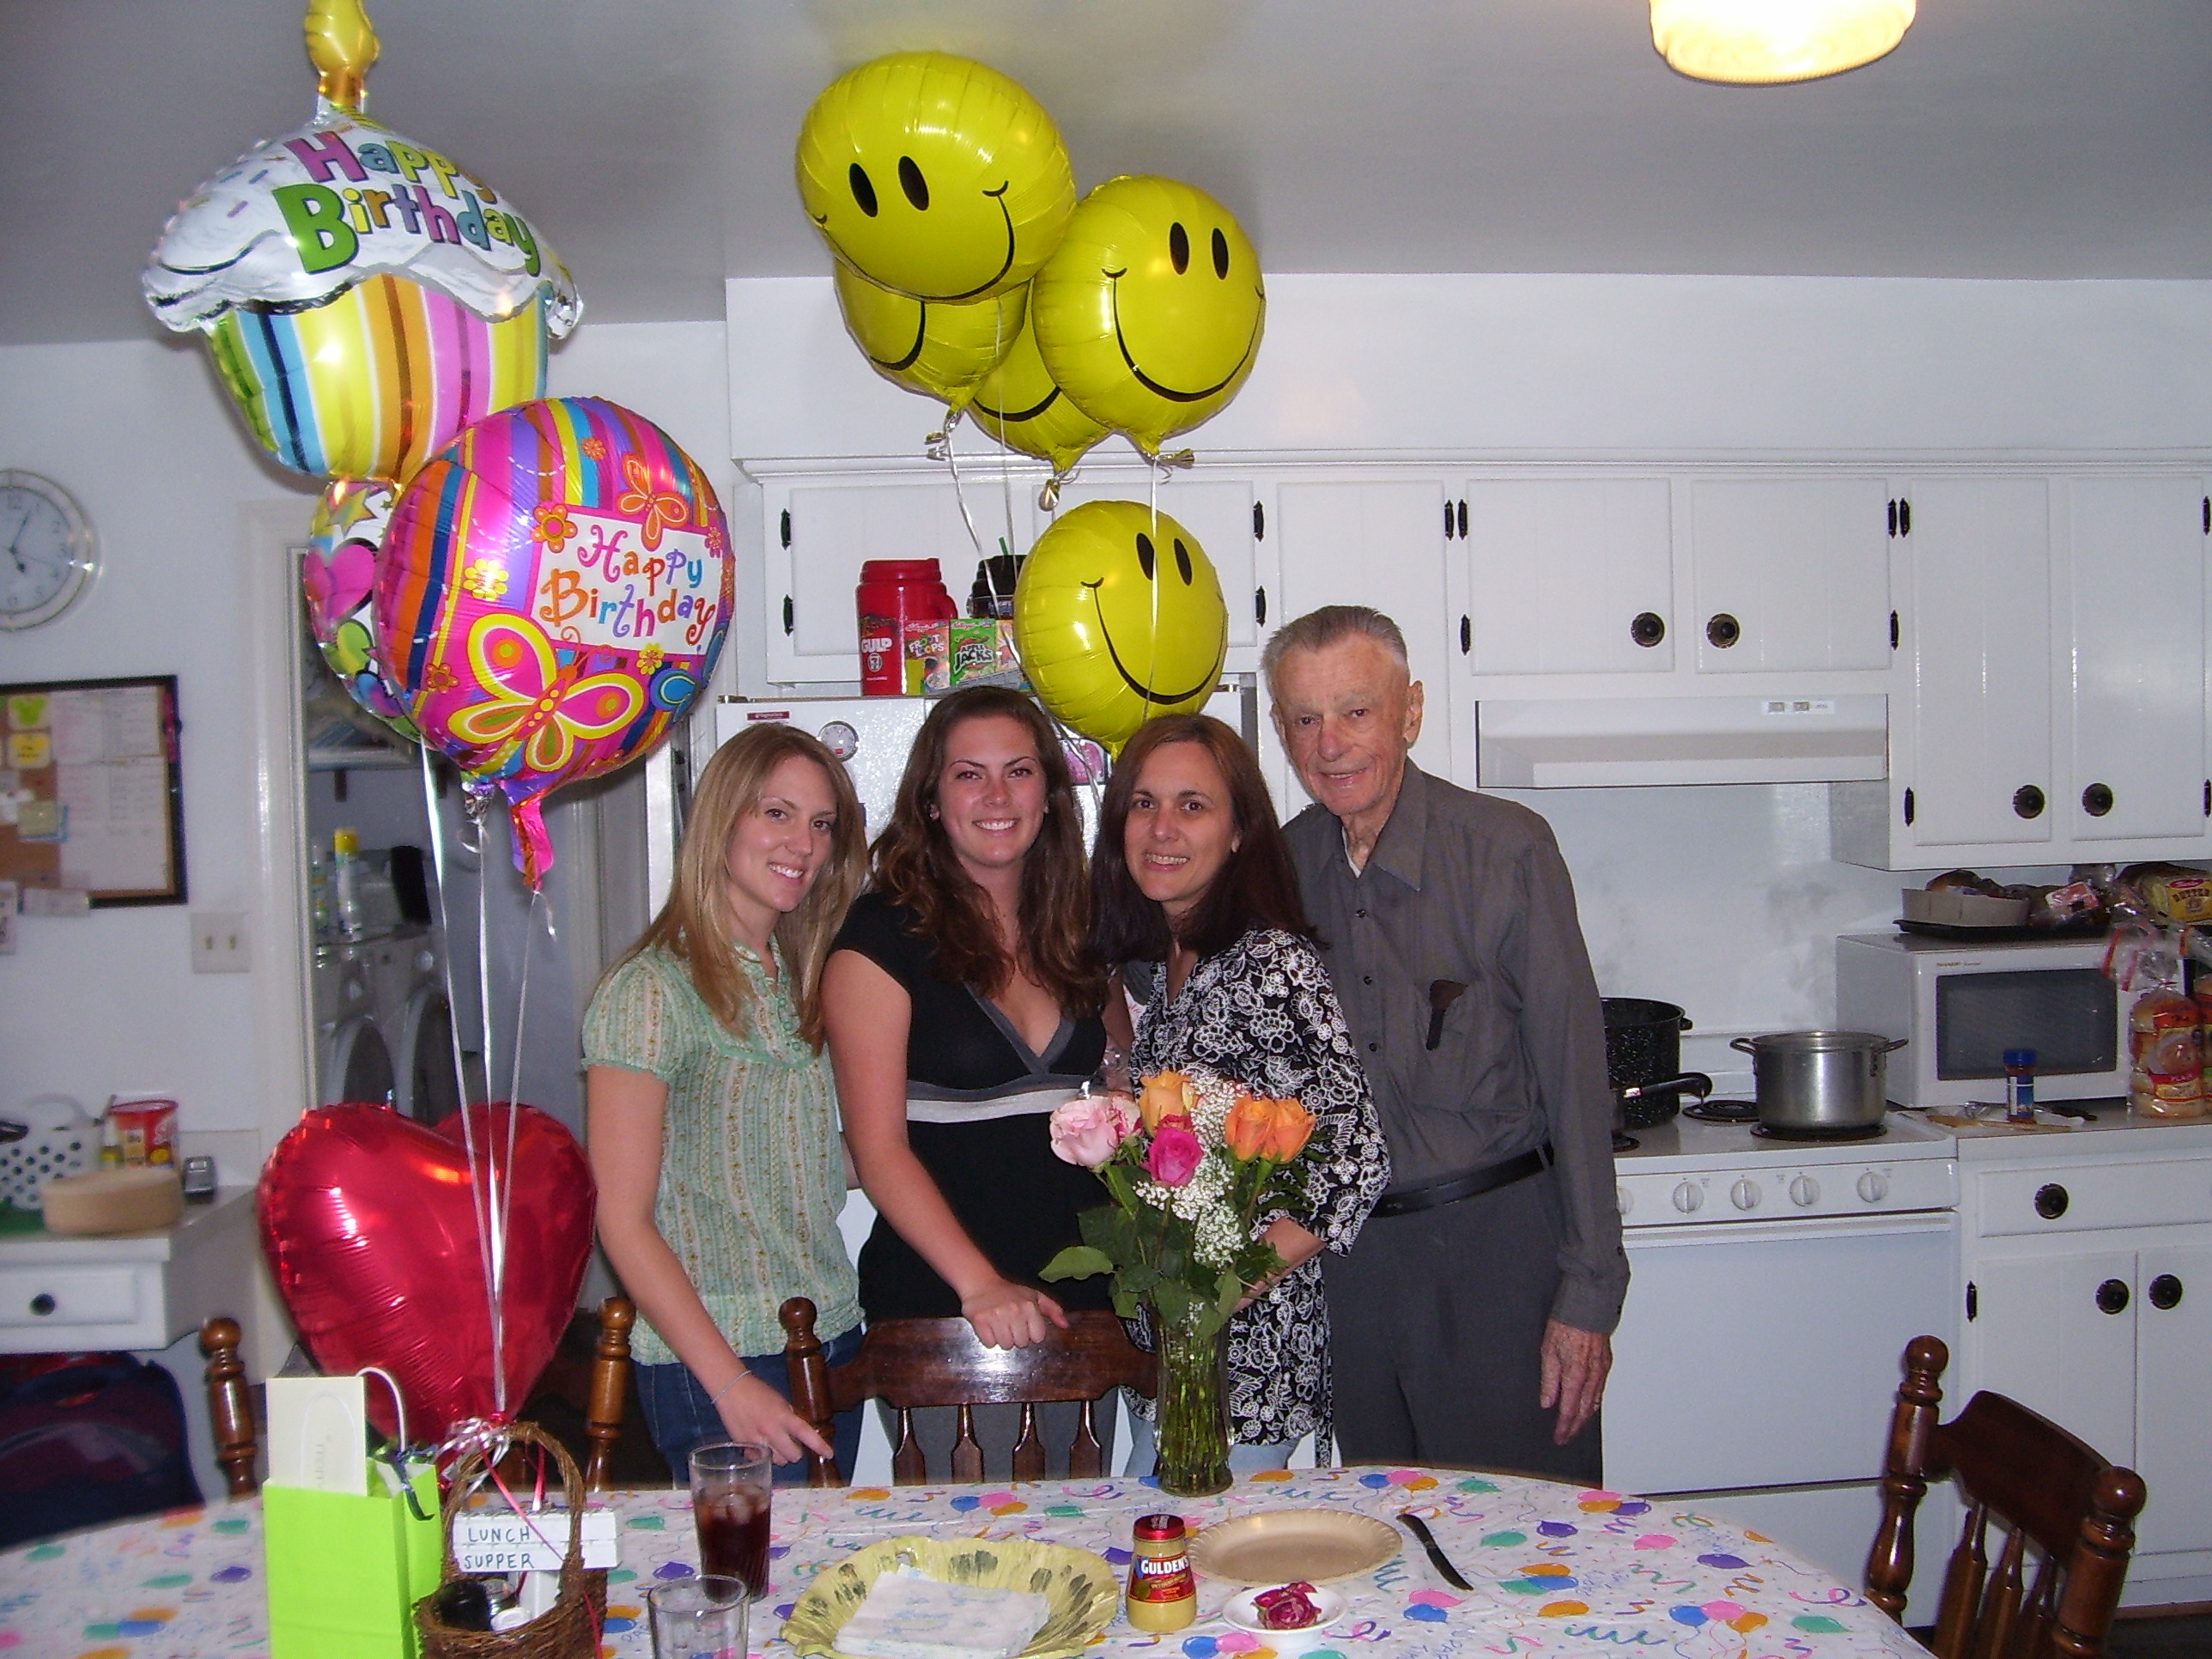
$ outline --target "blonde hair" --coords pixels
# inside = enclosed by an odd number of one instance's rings
[[[722,891],[727,848],[742,821],[757,809],[771,774],[789,757],[805,757],[823,769],[836,802],[830,854],[799,906],[779,918],[775,928],[806,1041],[818,1052],[825,1040],[820,987],[822,964],[866,874],[866,854],[862,810],[845,768],[817,738],[787,724],[767,723],[750,727],[717,750],[697,780],[669,898],[644,933],[608,972],[656,945],[684,964],[701,998],[723,1026],[739,1038],[756,1034],[754,989],[732,939]]]

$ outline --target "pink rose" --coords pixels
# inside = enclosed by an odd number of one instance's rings
[[[1128,1101],[1121,1096],[1109,1095],[1071,1099],[1050,1114],[1049,1135],[1053,1152],[1065,1162],[1097,1170],[1109,1160],[1117,1146],[1134,1131],[1139,1120]]]
[[[1204,1156],[1204,1148],[1193,1130],[1189,1118],[1178,1115],[1163,1119],[1153,1136],[1147,1159],[1147,1168],[1153,1179],[1167,1187],[1180,1188],[1192,1178]]]

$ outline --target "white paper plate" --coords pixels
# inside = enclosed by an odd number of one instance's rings
[[[1264,1638],[1277,1652],[1297,1652],[1317,1641],[1344,1613],[1348,1604],[1340,1591],[1316,1584],[1312,1595],[1318,1613],[1315,1624],[1294,1629],[1277,1629],[1266,1626],[1257,1606],[1257,1598],[1277,1586],[1257,1587],[1239,1592],[1225,1603],[1221,1615],[1236,1628]]]

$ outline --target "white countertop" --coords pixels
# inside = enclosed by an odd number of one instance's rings
[[[210,1202],[186,1202],[183,1217],[171,1227],[118,1235],[79,1236],[52,1234],[42,1230],[0,1235],[0,1266],[155,1261],[173,1261],[237,1228],[252,1229],[255,1188],[238,1188],[221,1190]]]

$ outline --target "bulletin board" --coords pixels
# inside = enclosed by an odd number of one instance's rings
[[[0,881],[15,880],[28,893],[36,889],[85,893],[94,908],[186,902],[177,678],[162,676],[0,684]]]

